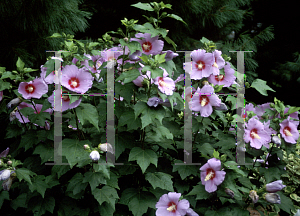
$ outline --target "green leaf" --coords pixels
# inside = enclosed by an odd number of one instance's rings
[[[28,72],[38,71],[38,69],[24,68],[24,73],[30,73]]]
[[[231,103],[231,110],[232,110],[236,109],[237,105],[237,98],[233,96],[229,95],[228,95],[225,101],[227,102],[228,101],[232,102]]]
[[[27,198],[27,194],[25,193],[23,193],[18,196],[18,197],[11,201],[11,205],[10,206],[15,210],[20,207],[25,208],[27,208],[27,204],[26,202]],[[2,191],[1,195],[0,196],[1,197],[5,197],[3,196],[4,192],[5,192],[9,193],[6,191]],[[0,207],[1,209],[1,205],[0,203]],[[1,200],[0,202],[1,204]]]
[[[171,45],[175,48],[174,49],[176,53],[176,47],[178,46],[174,43],[175,42],[168,37],[166,36],[163,38],[168,42],[166,43],[173,44]]]
[[[213,156],[214,158],[219,159],[220,159],[219,154],[219,152],[214,149]]]
[[[53,197],[49,196],[47,196],[43,199],[42,199],[38,196],[34,196],[36,197],[31,198],[28,205],[28,211],[30,211],[35,212],[34,216],[39,216],[43,215],[48,211],[53,214],[53,212],[55,205],[55,200]]]
[[[126,71],[121,73],[121,74],[115,81],[123,80],[124,79],[123,83],[126,84],[124,83],[128,83],[134,80],[139,76],[141,76],[141,75],[138,69],[131,69],[133,70]]]
[[[129,210],[132,212],[134,216],[142,216],[147,212],[148,208],[154,208],[155,210],[155,205],[157,201],[156,197],[151,193],[150,192],[140,191],[135,188],[126,188],[122,193],[121,198],[119,203],[124,205],[128,205]]]
[[[89,153],[84,150],[83,146],[86,144],[87,144],[91,146],[93,145],[87,140],[82,140],[80,141],[76,139],[63,139],[62,141],[62,156],[66,156],[66,160],[67,158],[69,165],[70,163],[70,169],[80,161],[89,158]],[[59,144],[60,146],[61,144],[61,143]]]
[[[182,22],[187,26],[189,25],[185,22],[184,22],[182,18],[174,14],[169,14],[166,16],[177,20]]]
[[[95,172],[89,171],[84,174],[84,177],[82,183],[84,183],[88,182],[90,185],[92,191],[95,190],[98,185],[99,187],[99,184],[105,184],[107,183],[105,177],[104,179],[104,174],[103,174],[99,172]]]
[[[167,138],[168,139],[174,140],[173,139],[173,134],[169,132],[171,131],[167,130],[169,129],[165,127],[161,125],[162,126],[158,126],[157,128],[155,127],[153,128],[156,133],[160,134],[162,136]]]
[[[51,120],[50,113],[46,112],[41,112],[37,114],[35,114],[35,113],[28,116],[28,118],[30,121],[30,122],[38,124],[40,126],[45,127],[45,123],[46,119],[47,119]]]
[[[265,177],[266,181],[266,183],[269,183],[276,180],[280,179],[281,173],[279,169],[280,168],[274,167],[269,167],[268,169],[262,168],[264,167],[259,167],[259,173],[260,173]]]
[[[300,107],[290,107],[287,113],[286,114],[286,115],[290,115],[290,114],[295,112],[299,110],[300,110]]]
[[[199,174],[198,175],[199,170],[196,166],[190,165],[175,165],[175,163],[183,163],[182,161],[178,160],[177,159],[173,165],[173,167],[172,172],[176,172],[176,170],[179,174],[182,180],[183,180],[187,177],[191,175],[198,176]]]
[[[134,105],[134,109],[135,117],[136,119],[140,114],[145,112],[148,108],[148,106],[145,102],[139,101]]]
[[[20,168],[15,170],[17,177],[19,180],[20,182],[23,179],[29,183],[30,184],[32,184],[30,177],[31,176],[36,176],[36,173],[33,172],[25,168]]]
[[[113,215],[115,211],[111,206],[112,205],[110,205],[106,202],[105,202],[100,206],[99,204],[98,208],[100,212],[100,215],[110,216],[114,216]]]
[[[78,194],[86,189],[86,188],[88,184],[88,182],[83,182],[84,177],[83,177],[81,173],[76,173],[69,181],[69,183],[67,187],[66,191],[71,191],[73,194],[74,195]]]
[[[2,91],[6,89],[10,89],[11,87],[10,88],[10,83],[8,82],[6,82],[0,79],[0,91]]]
[[[196,200],[206,199],[209,198],[210,194],[211,193],[209,193],[205,190],[205,186],[200,183],[202,182],[199,182],[195,187],[194,185],[192,191],[191,191],[186,195],[188,196],[193,195],[197,195]]]
[[[276,204],[276,206],[277,206],[284,211],[291,215],[291,210],[294,211],[295,211],[295,208],[293,203],[291,199],[290,198],[285,196],[282,191],[281,191],[276,192],[280,195],[281,204]]]
[[[51,73],[54,71],[55,67],[55,59],[51,59],[49,60],[42,66],[47,68],[47,72],[46,73],[45,78]]]
[[[119,186],[118,185],[118,178],[121,176],[117,176],[115,173],[111,172],[110,173],[110,179],[107,180],[107,184],[105,185],[110,186],[119,190],[120,190]]]
[[[9,200],[7,201],[11,200],[9,198],[9,192],[7,191],[1,191],[0,196],[0,209],[2,207],[4,200]]]
[[[267,91],[268,90],[275,92],[276,92],[276,91],[269,87],[266,83],[266,81],[260,79],[256,79],[252,82],[251,87],[253,87],[254,88],[263,95],[266,96],[268,96]]]
[[[202,143],[204,144],[198,144],[196,145],[198,149],[198,152],[203,153],[201,154],[207,155],[211,157],[213,157],[214,148],[210,145],[212,144],[206,143]]]
[[[19,56],[16,64],[18,71],[21,71],[19,72],[23,71],[25,64],[21,59]]]
[[[68,95],[68,93],[62,93],[63,96],[68,96],[69,98],[69,104],[71,104],[80,99],[81,96],[79,95]]]
[[[158,77],[163,77],[163,70],[159,68],[157,68],[149,70],[151,71],[151,78],[154,79]]]
[[[62,36],[62,35],[58,33],[55,33],[51,35],[50,38],[61,38]]]
[[[16,75],[13,75],[12,72],[8,71],[7,71],[3,73],[1,77],[1,79],[4,79],[8,78],[12,80],[16,79]]]
[[[119,197],[117,193],[116,189],[113,188],[109,186],[104,186],[100,189],[97,188],[92,191],[92,193],[93,195],[100,205],[104,202],[108,203],[115,211],[115,202]]]
[[[165,60],[166,53],[165,53],[161,55],[157,54],[159,55],[155,55],[155,61],[156,61],[160,64],[166,61]]]
[[[45,181],[45,176],[41,175],[39,175],[33,178],[33,183],[30,185],[29,186],[30,191],[32,192],[36,190],[37,192],[41,194],[41,195],[44,200],[44,195],[47,188],[49,188],[48,184]]]
[[[228,161],[224,163],[224,168],[233,170],[237,173],[244,177],[248,176],[242,171],[242,170],[237,167],[237,163],[233,161]]]
[[[133,53],[137,51],[137,50],[142,51],[142,48],[140,43],[136,41],[130,41],[132,42],[128,42],[126,45],[129,49],[131,54],[132,53]]]
[[[109,163],[104,164],[106,165],[102,164],[93,164],[93,170],[94,168],[95,172],[99,172],[103,174],[106,177],[104,178],[110,179],[110,169],[109,171],[108,167],[115,166]]]
[[[130,152],[128,161],[132,161],[136,160],[138,165],[141,167],[143,173],[145,172],[147,168],[150,164],[151,163],[155,165],[157,168],[157,163],[158,159],[157,154],[153,151],[149,149],[146,149],[144,150],[139,147],[134,147]]]
[[[77,108],[76,106],[76,111],[78,118],[83,126],[87,120],[89,122],[97,128],[98,132],[100,132],[100,130],[98,126],[98,121],[99,121],[98,117],[99,115],[97,111],[96,107],[90,104],[84,103],[80,103],[80,104]]]
[[[33,153],[34,154],[39,154],[41,158],[41,164],[42,164],[50,160],[51,159],[53,159],[54,155],[54,148],[50,146],[46,145],[38,145],[35,149]]]
[[[129,110],[131,111],[124,112],[121,116],[119,120],[118,125],[119,126],[127,125],[128,130],[135,130],[141,127],[142,126],[141,121],[140,117],[139,119],[138,117],[136,120],[135,115],[133,110]]]
[[[146,173],[145,178],[148,182],[149,181],[153,188],[154,190],[157,187],[168,190],[168,191],[173,192],[174,192],[173,183],[171,179],[172,177],[171,175],[161,172],[155,172],[153,173]]]
[[[140,3],[133,4],[130,6],[136,7],[143,10],[150,11],[154,11],[154,10],[149,3],[144,3],[138,2]]]
[[[70,167],[67,165],[54,165],[52,168],[51,173],[52,175],[57,174],[57,177],[58,179],[63,175],[70,170]]]

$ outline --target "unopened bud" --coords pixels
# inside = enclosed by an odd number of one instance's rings
[[[257,203],[257,202],[259,198],[259,196],[258,196],[256,191],[252,190],[249,192],[249,197],[252,199],[253,203]]]
[[[10,176],[11,171],[7,169],[3,171],[0,176],[0,180],[4,180],[3,181],[9,178]]]
[[[270,108],[275,108],[275,104],[273,103],[271,103],[270,106]]]
[[[273,204],[281,204],[281,200],[279,194],[273,193],[266,193],[264,197],[266,200],[267,201]]]
[[[100,155],[98,151],[95,150],[90,153],[90,158],[94,161],[98,161],[100,159]]]
[[[85,144],[84,147],[85,150],[89,150],[90,148],[88,144]]]
[[[226,194],[227,194],[232,198],[234,198],[234,192],[231,190],[227,188],[225,188],[225,190]]]
[[[275,145],[276,143],[277,148],[278,147],[281,145],[281,141],[279,137],[277,136],[272,136],[272,141]]]
[[[8,163],[7,164],[10,166],[12,165],[12,161],[10,160],[6,162]]]
[[[170,30],[166,30],[167,34],[169,31]]]
[[[111,144],[109,143],[105,143],[103,144],[99,144],[98,147],[101,151],[113,153],[111,154],[114,154],[113,148]]]
[[[207,81],[203,81],[202,84],[205,85],[209,85],[209,82]]]
[[[125,36],[124,41],[127,42],[128,40],[127,36],[126,38]]]

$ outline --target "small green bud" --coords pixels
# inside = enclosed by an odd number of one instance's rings
[[[275,108],[275,104],[273,103],[271,103],[270,106],[270,108]]]
[[[85,144],[84,147],[85,150],[90,150],[90,148],[88,144]]]
[[[250,88],[250,84],[247,82],[246,81],[245,86],[246,88]]]

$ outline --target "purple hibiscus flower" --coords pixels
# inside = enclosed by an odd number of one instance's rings
[[[255,116],[250,119],[249,119],[248,123],[245,123],[247,127],[247,129],[245,129],[244,140],[246,143],[250,142],[250,146],[256,148],[256,149],[260,149],[262,146],[263,145],[268,148],[269,148],[269,144],[268,144],[271,140],[271,136],[264,130],[265,126],[260,122],[256,116]]]
[[[192,111],[200,111],[202,117],[207,117],[211,115],[213,110],[212,107],[213,106],[220,106],[221,102],[217,95],[213,95],[211,93],[215,92],[214,91],[214,89],[212,86],[208,85],[204,85],[202,89],[198,88],[194,95],[189,103],[189,106]],[[200,95],[203,94],[208,94],[206,93],[210,93],[212,95]]]
[[[201,179],[202,185],[205,185],[205,190],[209,193],[211,193],[217,190],[217,186],[221,184],[224,181],[226,173],[225,171],[220,171],[221,167],[221,161],[215,158],[211,158],[213,159],[209,159],[207,163],[200,168],[201,172]]]
[[[299,137],[299,133],[297,129],[297,126],[291,121],[289,116],[288,115],[288,119],[286,119],[279,124],[280,126],[280,132],[282,137],[283,137],[285,141],[292,144],[296,144]]]
[[[209,77],[211,74],[212,73],[211,68],[214,63],[215,60],[214,57],[212,53],[206,53],[206,51],[202,49],[197,49],[199,50],[195,50],[191,53],[192,61],[192,69],[190,78],[193,79],[199,80],[203,78],[204,77]]]
[[[28,82],[21,82],[19,85],[18,91],[21,95],[22,93],[23,98],[28,99],[35,98],[39,99],[43,96],[42,95],[47,93],[48,91],[48,86],[44,81],[42,78],[36,78],[35,80]]]
[[[167,193],[169,194],[165,194],[161,196],[155,207],[157,208],[156,212],[156,216],[181,216],[186,214],[188,209],[189,209],[190,205],[188,201],[184,199],[179,201],[179,199],[181,195],[181,193],[171,192]]]
[[[225,75],[213,75],[213,74],[208,77],[208,80],[209,82],[214,84],[215,85],[225,85],[222,87],[228,87],[234,84],[236,77],[234,75],[235,70],[231,68],[229,62],[226,62],[226,66],[224,68]]]
[[[146,54],[147,55],[151,55],[149,54],[155,55],[160,54],[162,50],[164,45],[164,43],[162,40],[158,40],[158,36],[153,37],[152,38],[150,33],[139,33],[134,36],[137,38],[131,38],[131,41],[136,41],[140,43],[142,47],[142,53]],[[145,38],[143,39],[136,39],[138,38]]]

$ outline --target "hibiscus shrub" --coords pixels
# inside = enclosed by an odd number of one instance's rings
[[[299,136],[297,128],[299,124],[298,108],[286,106],[275,98],[273,102],[257,105],[249,103],[242,110],[243,115],[239,116],[237,89],[241,88],[241,80],[236,80],[239,73],[230,62],[230,58],[222,53],[212,41],[202,37],[203,47],[191,52],[192,62],[185,62],[182,55],[170,50],[163,51],[165,41],[176,48],[176,44],[167,36],[168,30],[159,27],[162,18],[171,18],[184,22],[179,16],[160,11],[164,9],[171,9],[171,4],[153,3],[138,3],[132,6],[158,14],[157,18],[147,17],[149,22],[139,26],[136,20],[121,20],[125,30],[119,28],[117,32],[109,32],[96,42],[83,43],[72,36],[58,33],[51,36],[62,40],[62,56],[50,57],[39,71],[26,67],[20,58],[17,62],[17,71],[7,71],[1,67],[0,92],[0,115],[7,126],[3,151],[0,155],[0,178],[3,188],[0,194],[1,215],[117,215],[195,216],[200,215],[249,215],[249,211],[257,209],[263,215],[291,215],[300,207],[293,204],[291,199],[299,196],[292,187],[290,168],[287,159],[291,153],[299,159],[295,151]],[[264,95],[270,90],[265,81],[258,79],[250,85]],[[112,111],[110,90],[114,90],[114,104],[115,126],[106,118]],[[237,154],[243,153],[245,164],[237,164]],[[244,129],[244,140],[236,140],[236,134]],[[110,86],[111,70],[115,79],[114,87]],[[245,128],[236,126],[236,122],[245,123]],[[178,64],[174,63],[173,58],[183,60]],[[109,34],[121,35],[113,40]],[[193,82],[190,88],[187,82],[190,78]],[[56,87],[61,81],[62,89]],[[290,190],[281,190],[289,185]],[[283,161],[283,150],[287,156]]]

